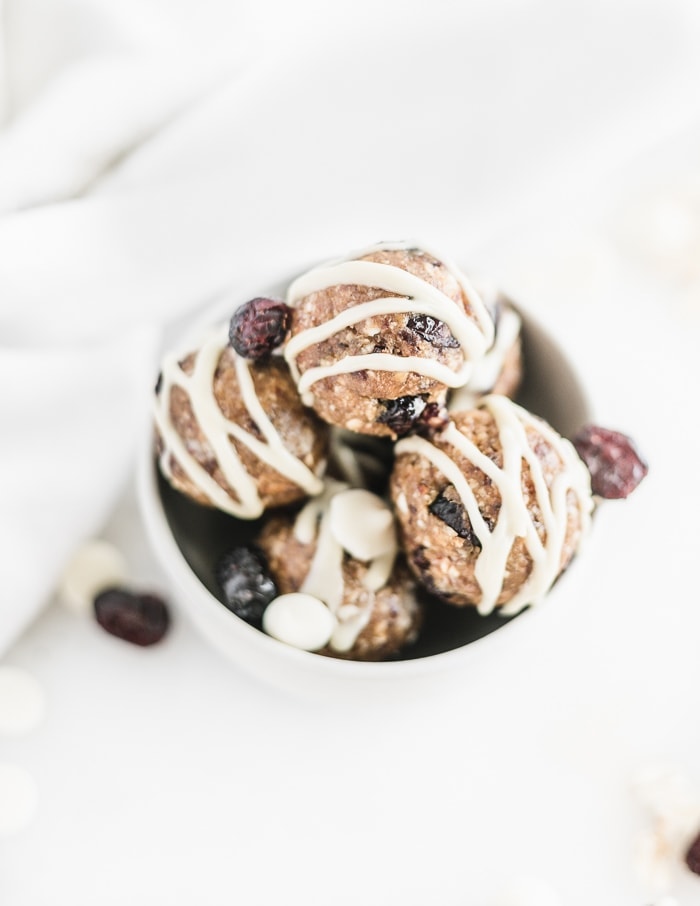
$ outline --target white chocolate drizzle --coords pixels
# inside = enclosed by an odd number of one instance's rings
[[[172,459],[176,462],[189,478],[209,499],[216,507],[239,518],[254,519],[262,515],[264,508],[255,479],[246,469],[231,439],[241,443],[263,462],[299,486],[310,496],[323,491],[323,481],[289,450],[265,412],[256,393],[248,361],[231,350],[242,401],[263,437],[261,441],[227,418],[221,410],[214,394],[214,376],[222,353],[228,345],[228,325],[224,324],[212,331],[198,348],[192,373],[188,375],[179,364],[185,356],[172,353],[164,358],[162,365],[162,383],[155,402],[155,421],[162,440],[160,467],[165,477],[172,477]],[[182,388],[188,395],[193,414],[206,441],[210,444],[225,480],[239,500],[234,499],[206,470],[195,457],[193,443],[184,441],[173,424],[170,413],[170,393],[174,386]]]
[[[317,543],[309,571],[300,589],[301,593],[317,598],[325,604],[336,619],[336,624],[329,642],[330,647],[339,652],[348,652],[371,619],[375,593],[385,586],[391,577],[398,548],[393,517],[389,508],[379,497],[361,489],[351,489],[347,483],[327,479],[324,493],[306,504],[297,517],[294,527],[294,536],[303,544]],[[343,604],[344,587],[343,564],[346,552],[368,565],[362,581],[367,593],[362,604]]]
[[[503,462],[500,468],[451,422],[439,436],[487,476],[499,492],[501,504],[495,526],[491,530],[482,516],[475,495],[459,466],[446,452],[424,438],[413,436],[402,439],[396,446],[396,454],[416,453],[425,457],[439,469],[457,491],[481,546],[474,573],[482,592],[477,611],[484,615],[492,612],[502,591],[507,561],[515,538],[522,538],[533,563],[530,575],[513,597],[499,609],[502,614],[511,615],[542,599],[559,574],[567,527],[567,494],[572,490],[577,498],[582,536],[587,532],[593,507],[589,473],[569,441],[559,436],[553,429],[505,397],[491,394],[481,400],[480,405],[491,413],[498,429]],[[561,459],[562,468],[548,488],[542,463],[528,442],[526,427],[532,427],[551,445]],[[523,462],[528,465],[545,532],[544,543],[540,538],[523,495],[521,481]]]
[[[448,407],[451,412],[475,407],[481,397],[492,391],[503,369],[506,358],[517,340],[521,329],[521,318],[512,306],[506,304],[502,309],[497,323],[494,343],[482,358],[476,362],[469,380],[463,387],[457,388],[451,396]]]
[[[441,262],[458,282],[473,314],[470,318],[449,296],[423,279],[393,265],[359,259],[375,252],[411,249],[417,247],[412,243],[381,243],[346,258],[320,266],[301,276],[290,285],[287,295],[287,304],[292,307],[307,295],[338,285],[357,285],[385,291],[392,294],[348,308],[324,323],[302,331],[287,342],[284,354],[305,405],[313,405],[312,385],[325,378],[366,369],[399,372],[413,372],[438,381],[449,387],[461,387],[467,382],[474,366],[492,345],[494,337],[493,321],[481,298],[462,272],[441,253],[434,255],[422,246],[420,250],[431,255]],[[397,356],[387,353],[373,353],[341,357],[332,364],[310,368],[301,374],[297,364],[299,354],[314,345],[327,340],[339,331],[372,317],[417,311],[445,323],[461,347],[464,362],[456,371],[430,358]]]

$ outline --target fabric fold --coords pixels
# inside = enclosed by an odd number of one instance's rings
[[[129,475],[135,443],[146,431],[149,398],[160,333],[156,327],[147,325],[102,341],[50,350],[0,348],[0,562],[2,566],[2,592],[0,612],[0,651],[4,650],[47,602],[64,563],[76,545],[101,529]]]

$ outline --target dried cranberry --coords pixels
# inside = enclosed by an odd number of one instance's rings
[[[231,319],[229,331],[230,344],[240,356],[254,360],[259,360],[264,358],[283,342],[289,326],[291,310],[283,301],[267,298],[257,297],[239,307],[234,313]]]
[[[228,609],[247,622],[258,627],[262,626],[262,616],[267,606],[278,594],[276,586],[269,574],[267,562],[262,551],[253,547],[239,546],[228,551],[219,561],[216,567],[216,577],[224,596],[224,602]]]
[[[457,348],[459,343],[444,322],[429,315],[422,313],[412,313],[407,320],[407,327],[416,333],[432,345],[438,348]]]
[[[122,588],[112,588],[104,591],[96,596],[93,603],[96,619],[100,626],[111,634],[125,641],[141,646],[149,646],[161,640],[169,627],[170,620],[167,606],[161,598],[150,594],[136,594]]]
[[[406,435],[413,427],[416,421],[426,407],[425,400],[419,396],[407,396],[394,399],[383,399],[379,401],[384,408],[377,418],[377,422],[385,424],[398,436]]]
[[[573,439],[573,443],[579,455],[589,469],[591,476],[591,486],[594,494],[607,499],[617,499],[626,498],[637,486],[647,474],[648,466],[637,450],[631,438],[619,432],[593,425],[588,425],[581,429]]]
[[[411,560],[421,575],[429,573],[430,569],[430,562],[425,553],[426,549],[425,546],[420,546],[413,549],[411,553]]]
[[[700,875],[700,832],[686,851],[685,862],[688,868],[694,873]]]
[[[431,435],[437,433],[446,427],[449,421],[449,416],[446,407],[436,402],[432,402],[427,404],[417,420],[415,426],[418,433],[424,435]]]
[[[442,491],[428,507],[430,513],[434,515],[442,521],[460,537],[466,540],[473,546],[481,549],[481,542],[473,531],[462,503],[447,497]]]

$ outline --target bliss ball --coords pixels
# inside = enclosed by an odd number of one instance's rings
[[[512,614],[542,598],[573,557],[588,527],[593,505],[589,473],[571,444],[545,423],[505,397],[493,395],[484,398],[477,408],[453,413],[447,428],[429,438],[409,437],[396,444],[396,458],[391,480],[391,493],[408,562],[419,581],[446,602],[459,606],[475,606],[484,615],[499,607],[503,614]]]
[[[279,356],[256,362],[241,357],[228,343],[228,325],[216,330],[195,350],[183,356],[172,354],[164,359],[155,399],[156,443],[160,470],[173,487],[199,503],[215,507],[240,518],[257,519],[266,509],[296,502],[323,490],[321,477],[326,465],[329,428],[302,404],[286,364]]]
[[[383,243],[349,258],[315,268],[294,281],[286,296],[291,312],[291,326],[284,353],[302,397],[327,423],[360,433],[395,438],[405,435],[418,426],[427,406],[444,405],[449,387],[463,386],[494,340],[494,318],[464,275],[443,257],[403,243]]]

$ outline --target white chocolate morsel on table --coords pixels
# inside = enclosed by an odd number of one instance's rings
[[[495,527],[491,530],[482,516],[474,493],[459,466],[445,451],[422,437],[412,436],[399,441],[395,449],[396,455],[415,453],[427,458],[455,488],[481,545],[474,572],[482,593],[478,608],[480,614],[492,613],[503,585],[508,557],[516,538],[523,538],[533,565],[529,576],[513,597],[499,609],[502,614],[511,615],[543,598],[560,572],[562,552],[566,536],[569,490],[575,493],[580,514],[582,536],[587,533],[593,507],[589,473],[569,441],[561,437],[545,423],[505,397],[491,394],[480,402],[494,417],[498,429],[503,462],[500,468],[451,422],[439,436],[492,481],[502,500]],[[531,427],[545,438],[557,453],[564,466],[549,488],[545,479],[542,463],[529,444],[526,427]],[[521,476],[524,461],[528,465],[546,535],[544,542],[540,538],[522,492]]]
[[[322,265],[307,272],[292,283],[287,294],[287,304],[293,307],[307,295],[339,285],[355,285],[382,290],[390,294],[346,309],[324,323],[301,331],[287,342],[284,353],[305,405],[313,405],[313,385],[321,379],[365,369],[417,373],[440,382],[449,387],[459,387],[467,382],[475,365],[492,345],[494,338],[494,321],[479,295],[463,273],[442,253],[438,254],[414,243],[381,243],[339,260]],[[463,358],[462,366],[456,371],[432,359],[375,353],[342,357],[332,364],[310,368],[302,374],[297,365],[298,354],[314,345],[329,339],[337,332],[369,318],[390,314],[419,312],[445,323],[460,346]],[[425,252],[441,262],[457,281],[473,312],[473,317],[468,316],[452,299],[435,286],[397,266],[358,259],[376,252],[411,249]]]
[[[662,817],[667,820],[674,819],[674,823],[680,823],[691,832],[696,824],[700,825],[700,791],[694,787],[689,777],[674,766],[661,764],[647,766],[639,771],[633,779],[632,790],[639,803],[654,817]]]
[[[671,765],[651,765],[639,771],[633,780],[632,792],[647,814],[648,823],[637,835],[634,846],[635,868],[639,879],[653,892],[659,894],[668,892],[683,862],[687,848],[700,830],[700,793],[685,774]]]
[[[92,540],[85,543],[77,549],[67,564],[58,585],[58,597],[67,608],[80,615],[91,615],[95,596],[106,589],[124,584],[128,573],[126,560],[119,550],[107,541],[99,540]]]
[[[263,614],[263,627],[266,633],[280,641],[303,650],[316,651],[327,645],[330,640],[336,625],[336,619],[323,602],[314,596],[303,593],[291,593],[279,596],[270,603]]]
[[[34,676],[21,668],[8,665],[0,665],[0,735],[11,736],[20,736],[29,732],[39,726],[45,715],[45,695],[43,687]]]
[[[249,473],[232,443],[232,438],[244,445],[264,464],[274,469],[310,495],[319,494],[323,488],[323,481],[288,449],[260,403],[250,371],[250,363],[230,349],[227,323],[210,332],[197,351],[192,374],[187,374],[179,364],[188,354],[170,353],[162,361],[161,384],[155,400],[155,420],[163,445],[160,461],[160,469],[167,478],[172,477],[172,459],[217,508],[239,518],[254,519],[262,515],[264,508],[254,476]],[[239,499],[235,500],[199,463],[175,428],[170,415],[170,391],[176,385],[187,393],[194,416],[203,435],[211,446],[226,482]],[[214,393],[214,377],[221,355],[228,347],[233,358],[241,397],[251,419],[264,437],[260,440],[226,417],[220,408]]]

